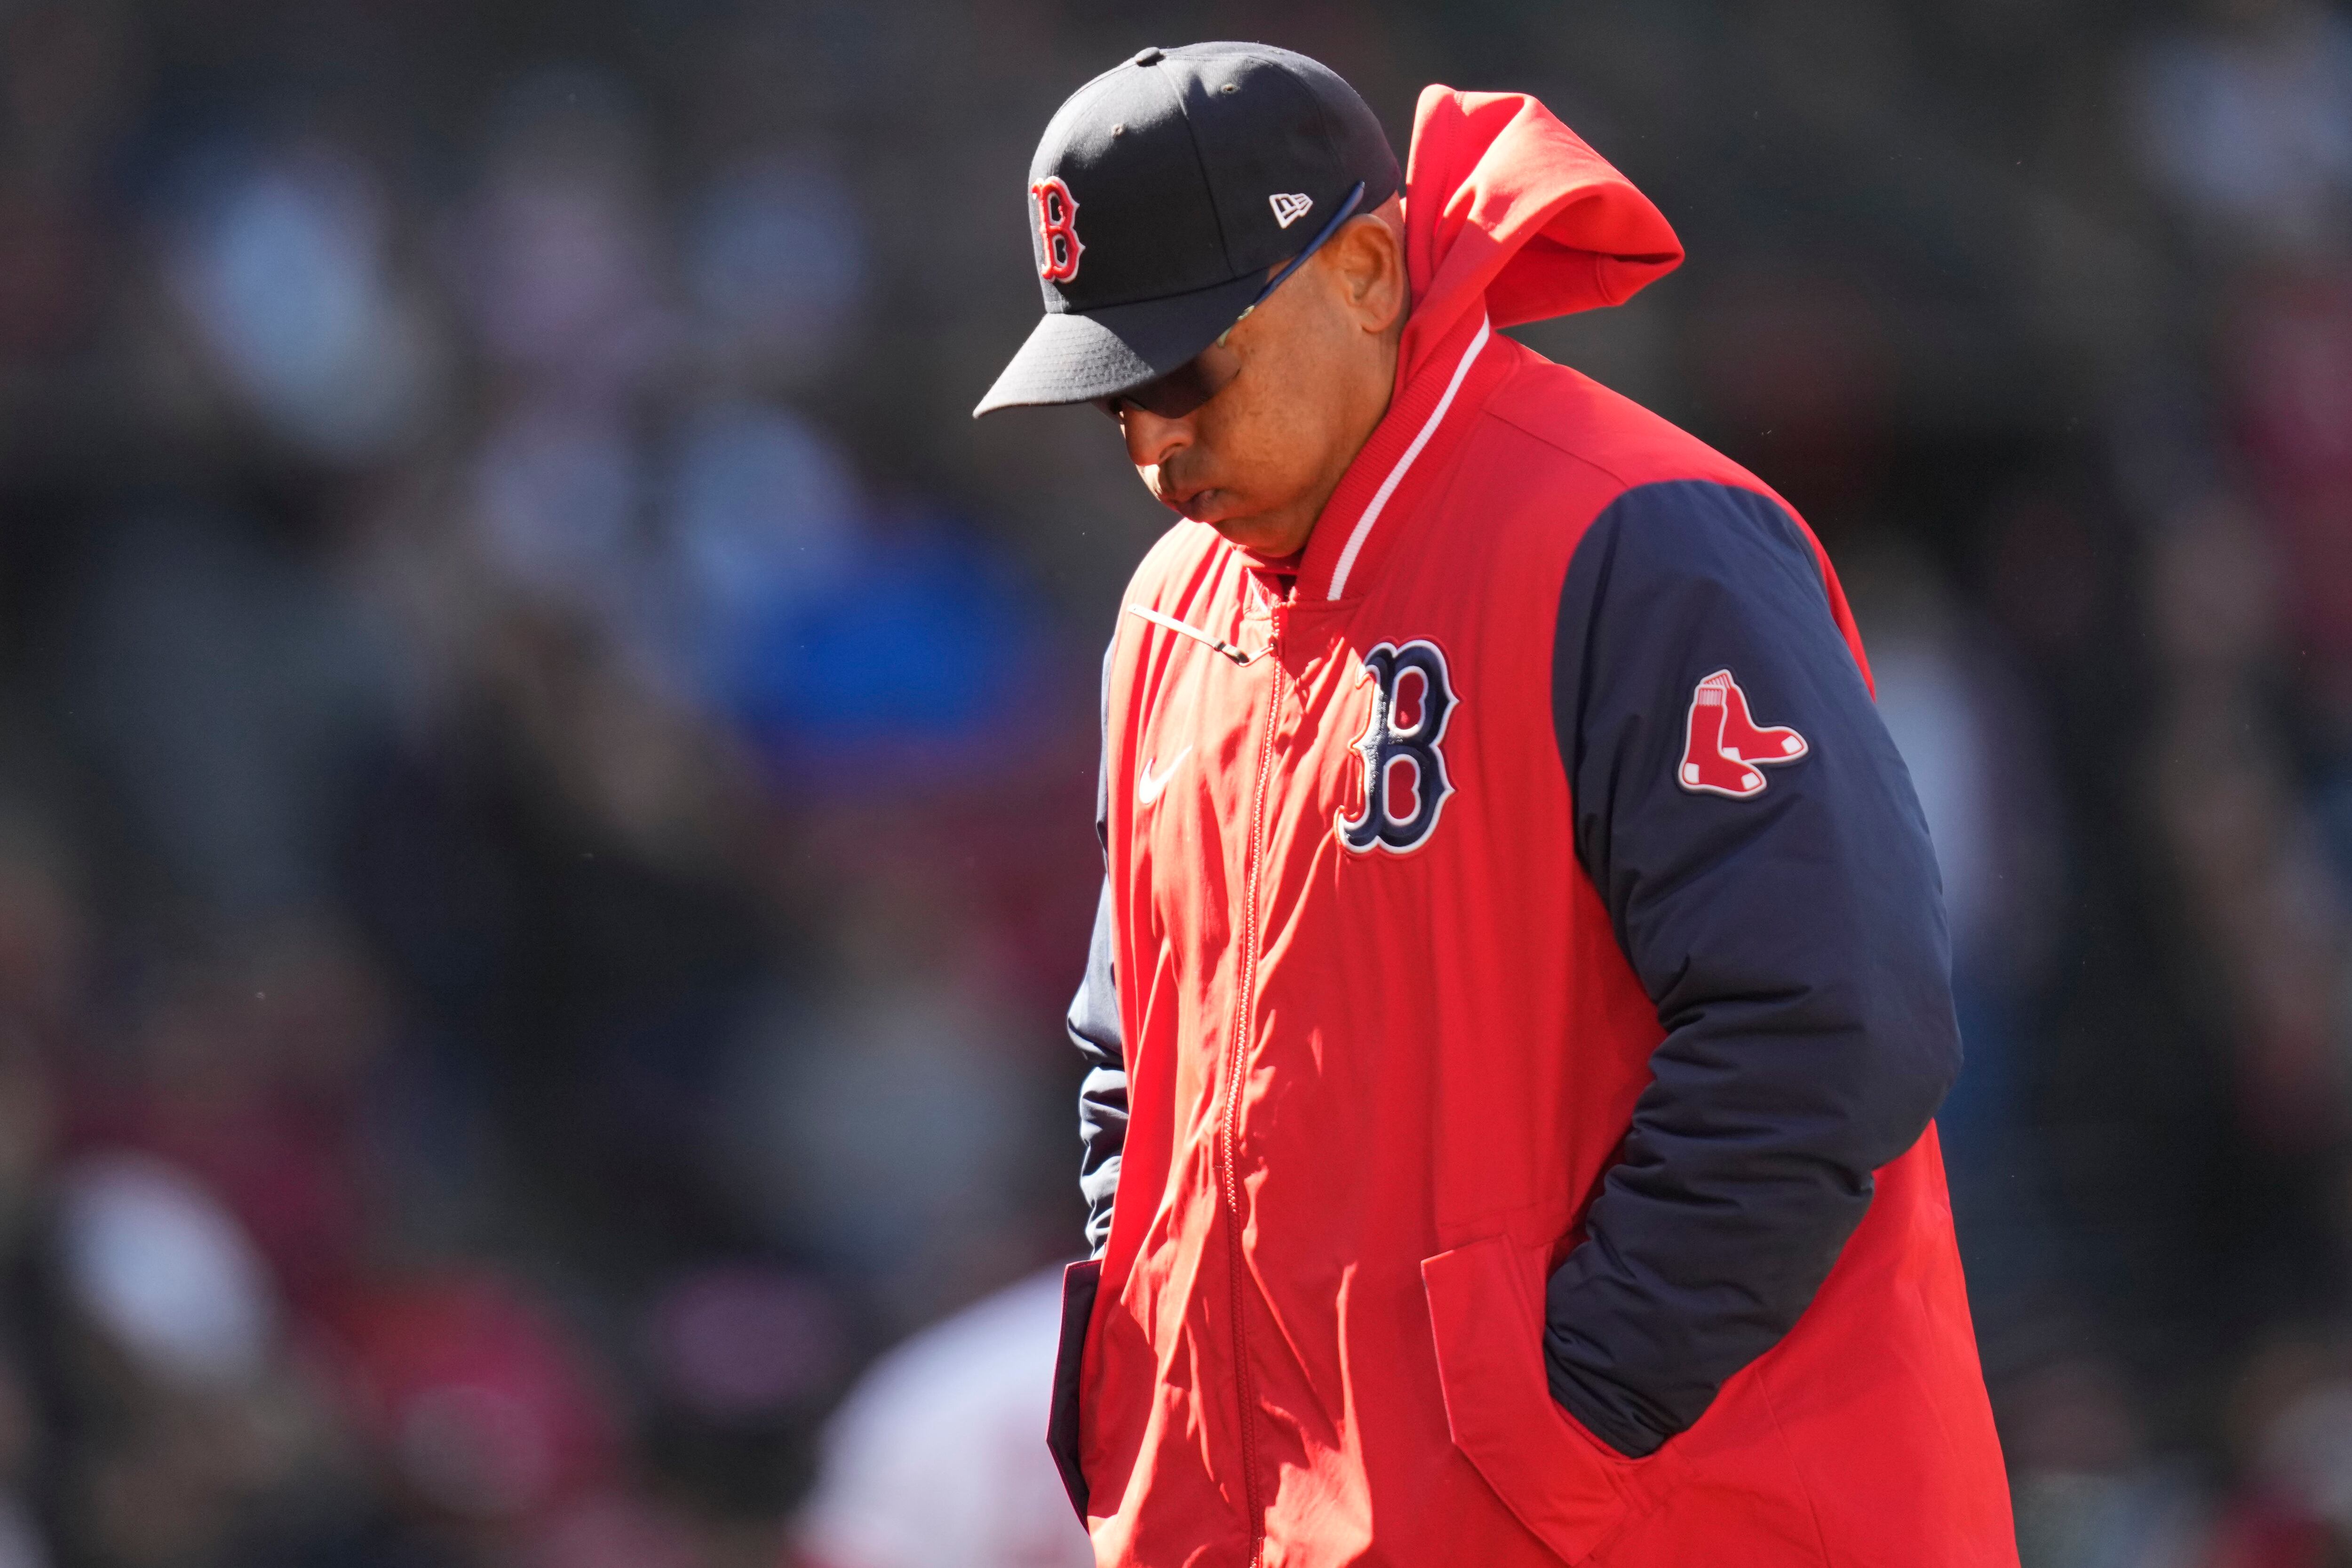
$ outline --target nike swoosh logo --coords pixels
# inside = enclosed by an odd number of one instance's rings
[[[1148,761],[1140,770],[1137,786],[1137,799],[1139,805],[1146,807],[1153,805],[1162,794],[1168,782],[1192,748],[1188,744],[1168,764],[1155,779],[1151,763]]]

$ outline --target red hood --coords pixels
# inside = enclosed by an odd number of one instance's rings
[[[1402,340],[1398,384],[1403,385],[1462,318],[1484,306],[1495,329],[1620,303],[1682,261],[1682,246],[1662,214],[1631,183],[1532,97],[1515,93],[1465,92],[1433,84],[1420,95],[1410,152],[1404,205],[1412,312]]]

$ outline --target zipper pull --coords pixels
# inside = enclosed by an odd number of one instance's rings
[[[1278,639],[1295,601],[1297,576],[1291,572],[1261,574],[1257,580],[1257,586],[1265,596],[1271,620],[1274,636]]]

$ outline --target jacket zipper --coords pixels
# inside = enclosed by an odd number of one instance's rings
[[[1244,906],[1234,1022],[1224,1083],[1224,1109],[1219,1125],[1221,1179],[1227,1227],[1235,1364],[1245,1502],[1249,1519],[1251,1568],[1261,1563],[1264,1542],[1264,1520],[1255,1449],[1255,1401],[1244,1320],[1245,1263],[1242,1243],[1242,1217],[1236,1165],[1240,1114],[1239,1098],[1250,1036],[1250,1019],[1259,946],[1259,880],[1274,737],[1282,696],[1284,670],[1279,653],[1286,606],[1279,602],[1274,606],[1271,636],[1266,652],[1274,654],[1272,681],[1256,766],[1244,871]]]

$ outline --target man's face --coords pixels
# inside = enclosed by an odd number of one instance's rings
[[[1166,417],[1128,402],[1118,409],[1130,460],[1155,497],[1187,517],[1209,524],[1237,545],[1266,558],[1285,558],[1302,549],[1322,507],[1385,409],[1394,371],[1394,327],[1402,317],[1402,259],[1391,233],[1376,220],[1357,220],[1206,351],[1208,382],[1231,374],[1213,395],[1181,417]]]

